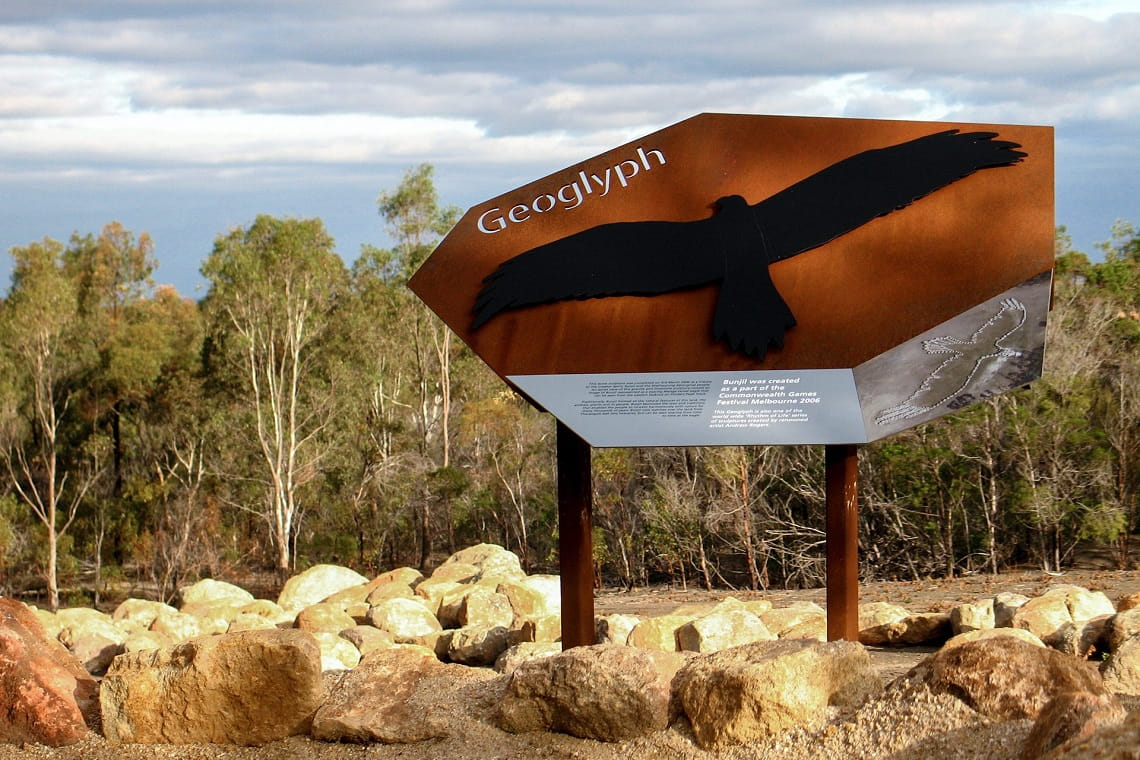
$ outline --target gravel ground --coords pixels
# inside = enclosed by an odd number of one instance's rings
[[[997,722],[986,719],[949,695],[934,695],[900,677],[934,648],[870,649],[873,662],[885,680],[894,682],[854,711],[827,713],[817,725],[804,726],[772,740],[708,753],[696,747],[684,721],[656,735],[618,744],[607,744],[556,734],[509,735],[487,724],[486,715],[502,686],[497,678],[478,687],[487,691],[477,694],[465,689],[465,697],[479,705],[467,719],[453,721],[449,738],[410,745],[368,745],[330,744],[297,737],[256,748],[213,745],[110,745],[97,736],[66,748],[0,746],[0,760],[37,758],[115,760],[267,759],[286,758],[333,760],[364,758],[416,760],[472,760],[549,758],[591,760],[626,760],[631,757],[742,760],[851,760],[855,758],[891,760],[1016,760],[1032,724],[1028,721]],[[1035,573],[931,582],[868,584],[861,589],[862,601],[891,601],[917,611],[936,611],[1005,590],[1034,595],[1053,583],[1070,583],[1105,592],[1112,599],[1140,590],[1140,572],[1089,571],[1060,577]],[[660,590],[630,593],[605,591],[597,596],[597,611],[659,616],[682,604],[713,604],[726,596],[771,598],[777,606],[801,599],[823,603],[822,591],[743,593]],[[1123,703],[1132,713],[1140,712],[1140,699]],[[455,695],[440,694],[441,706]]]

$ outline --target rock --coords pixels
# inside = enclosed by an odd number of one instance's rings
[[[514,616],[514,621],[536,618],[549,615],[546,601],[539,591],[519,582],[508,581],[498,583],[494,590],[506,598]],[[511,627],[515,627],[518,622],[512,622]]]
[[[160,611],[150,625],[149,630],[166,637],[175,642],[187,640],[202,635],[207,632],[203,629],[201,619],[186,613],[171,609]]]
[[[1104,642],[1109,652],[1114,652],[1127,640],[1140,633],[1140,607],[1134,607],[1115,614],[1106,621],[1104,632]]]
[[[561,578],[557,575],[538,574],[524,577],[516,582],[537,593],[543,601],[543,607],[542,614],[551,615],[561,615]]]
[[[491,671],[441,663],[429,652],[416,648],[401,648],[375,652],[364,658],[354,670],[344,675],[314,716],[312,730],[314,738],[329,741],[399,743],[414,743],[459,733],[448,725],[460,720],[471,720],[461,712],[470,708],[465,696],[465,689],[498,676]],[[438,696],[445,693],[453,696],[444,703],[439,703]]]
[[[1134,711],[1126,718],[1123,723],[1102,728],[1086,738],[1075,738],[1063,744],[1044,757],[1043,760],[1088,760],[1095,757],[1104,760],[1137,760],[1140,755],[1140,711]]]
[[[1062,652],[1084,659],[1089,659],[1098,651],[1106,651],[1104,641],[1106,626],[1110,618],[1110,615],[1102,615],[1086,621],[1075,621],[1062,627],[1053,637],[1052,646]]]
[[[1140,592],[1136,592],[1119,597],[1117,601],[1116,608],[1117,613],[1128,611],[1133,609],[1140,608]]]
[[[177,643],[164,634],[146,630],[131,632],[123,643],[122,652],[136,652],[160,649]]]
[[[859,606],[859,640],[861,644],[878,646],[890,643],[892,637],[897,638],[905,627],[898,625],[911,614],[905,609],[897,605],[884,602],[875,602]]]
[[[707,615],[680,626],[676,631],[676,640],[680,650],[702,653],[713,652],[758,641],[768,641],[776,638],[758,617],[742,607],[736,608],[727,608],[715,609]]]
[[[179,602],[179,608],[188,605],[210,605],[220,602],[240,602],[244,604],[254,600],[253,595],[244,589],[229,583],[212,579],[203,579],[191,585],[180,588],[178,592]]]
[[[339,632],[339,636],[353,644],[360,653],[361,657],[365,656],[376,650],[392,648],[395,644],[395,637],[388,631],[381,630],[369,625],[357,625]]]
[[[177,613],[176,608],[164,603],[156,601],[128,598],[118,605],[111,615],[112,619],[129,632],[140,630],[148,630],[160,613],[173,614]]]
[[[1071,625],[1073,621],[1065,596],[1061,594],[1039,596],[1030,600],[1018,608],[1014,613],[1011,621],[1012,627],[1020,628],[1028,631],[1051,647],[1064,636],[1066,627]]]
[[[996,626],[995,620],[994,599],[987,599],[972,604],[968,603],[959,605],[953,608],[950,613],[950,619],[953,635],[958,635],[970,631],[992,629]]]
[[[374,606],[387,599],[394,598],[404,598],[411,599],[415,598],[413,588],[409,585],[398,582],[390,582],[371,589],[364,600],[370,605]]]
[[[61,629],[58,638],[64,645],[69,647],[77,640],[88,634],[99,634],[108,639],[120,643],[124,642],[128,631],[116,624],[108,614],[87,608],[68,608],[57,611],[56,617]]]
[[[785,630],[780,634],[780,638],[792,640],[801,639],[811,639],[821,641],[827,640],[826,619],[826,615],[810,617],[791,627]]]
[[[447,595],[463,587],[463,584],[447,579],[428,578],[417,585],[414,591],[415,599],[422,600],[425,608],[434,615],[438,616],[440,607],[443,600]]]
[[[288,579],[278,597],[277,602],[284,610],[293,612],[317,603],[342,590],[367,583],[368,579],[351,569],[335,565],[318,564]]]
[[[994,638],[1006,637],[1020,640],[1030,645],[1043,648],[1047,646],[1039,639],[1028,631],[1015,628],[997,628],[993,629],[982,629],[966,632],[953,637],[943,644],[942,652],[950,648],[974,641],[981,641]]]
[[[334,634],[357,625],[357,621],[343,609],[339,603],[333,602],[322,602],[304,608],[298,611],[294,624],[296,628],[314,633],[319,631],[330,632]]]
[[[279,627],[272,619],[259,615],[251,613],[240,613],[231,621],[227,625],[226,632],[231,633],[235,633],[243,631],[275,629]]]
[[[52,640],[58,640],[62,627],[55,613],[47,610],[41,610],[29,604],[28,608],[38,620],[43,628],[45,635]]]
[[[593,645],[573,648],[548,657],[533,659],[518,666],[508,680],[505,694],[499,704],[495,719],[500,727],[509,732],[555,731],[583,738],[614,742],[629,739],[662,730],[668,725],[670,717],[670,682],[683,661],[682,656],[613,645]]]
[[[379,587],[391,583],[397,583],[408,586],[409,588],[413,589],[425,578],[420,571],[410,567],[399,567],[381,574],[368,583],[371,586]]]
[[[471,564],[454,562],[449,564],[442,565],[436,568],[428,580],[441,582],[448,581],[461,584],[474,584],[479,578],[480,572],[478,567]]]
[[[860,608],[860,642],[866,645],[877,645],[902,646],[935,643],[940,643],[951,637],[952,629],[950,615],[946,613],[926,613],[910,614],[900,607],[886,603],[874,603]]]
[[[253,595],[240,586],[210,578],[204,578],[196,583],[178,589],[178,607],[184,607],[189,604],[213,604],[221,602],[253,602]]]
[[[29,608],[17,601],[0,596],[0,695],[4,695],[0,707],[0,744],[38,743],[56,747],[74,743],[99,727],[98,684],[74,657],[57,641],[47,637],[38,618]]]
[[[1058,694],[1074,691],[1100,695],[1108,693],[1095,670],[1086,663],[1051,649],[1035,646],[1007,636],[998,636],[982,641],[974,641],[944,649],[926,658],[908,674],[923,682],[936,694],[948,694],[960,699],[984,716],[999,720],[1035,719],[1045,705]]]
[[[677,629],[689,622],[692,618],[685,616],[678,616],[668,615],[643,620],[633,627],[629,635],[627,642],[629,646],[668,652],[679,651],[676,636]]]
[[[509,646],[509,630],[503,626],[486,627],[477,626],[467,626],[451,631],[447,647],[447,657],[453,662],[471,666],[491,666]]]
[[[1019,594],[1008,592],[1003,592],[996,595],[993,600],[995,621],[994,626],[998,628],[1012,627],[1012,618],[1017,609],[1029,601],[1029,597]]]
[[[263,599],[257,599],[242,605],[237,611],[237,614],[249,614],[261,616],[271,621],[274,625],[283,624],[292,624],[295,619],[296,612],[288,612],[275,602]]]
[[[221,600],[216,602],[202,603],[185,603],[180,608],[180,612],[193,617],[197,619],[203,635],[213,634],[226,632],[230,625],[250,602],[238,600]]]
[[[770,600],[758,599],[756,600],[748,600],[743,602],[744,608],[756,615],[761,616],[774,608]],[[795,604],[799,604],[819,606],[809,602]]]
[[[514,626],[509,632],[510,644],[529,642],[553,643],[561,640],[561,617],[556,615],[547,615],[539,617],[520,621],[516,619]]]
[[[386,600],[369,611],[369,620],[373,626],[391,632],[398,643],[408,643],[421,636],[442,630],[442,627],[436,617],[421,604],[411,600],[397,598]]]
[[[462,550],[450,556],[437,570],[438,571],[451,565],[465,565],[474,566],[477,570],[474,579],[493,577],[505,580],[518,580],[525,577],[518,555],[497,545],[482,543]]]
[[[1107,688],[1117,693],[1140,697],[1140,634],[1133,636],[1122,643],[1112,652],[1110,657],[1102,663],[1100,670]]]
[[[732,744],[739,744],[775,735],[818,716],[830,705],[844,706],[855,705],[882,686],[862,645],[848,641],[823,642],[781,640],[752,644],[692,658],[677,675],[673,690],[681,708],[689,719],[698,744],[705,750]]]
[[[1113,695],[1094,695],[1083,692],[1065,692],[1058,695],[1048,702],[1040,712],[1028,737],[1023,745],[1022,760],[1037,760],[1053,749],[1067,742],[1084,740],[1102,728],[1121,724],[1128,715]]]
[[[1116,609],[1106,595],[1102,592],[1089,590],[1078,586],[1066,584],[1050,588],[1042,596],[1058,596],[1064,598],[1071,617],[1074,622],[1086,621],[1104,615],[1112,615],[1116,613]]]
[[[758,613],[761,620],[770,631],[777,636],[781,637],[785,636],[787,631],[806,622],[816,620],[826,623],[826,614],[823,608],[813,602],[803,602],[795,603],[779,608],[772,608],[770,602],[765,602],[770,609]],[[755,611],[753,607],[749,611]],[[745,603],[751,605],[756,603]]]
[[[362,657],[359,649],[346,639],[341,637],[337,633],[326,631],[311,632],[317,642],[320,649],[322,671],[348,670],[356,667]]]
[[[621,614],[611,614],[611,615],[595,617],[595,643],[602,644],[613,644],[626,645],[630,634],[633,629],[641,620],[636,616]]]
[[[106,739],[113,743],[206,743],[260,745],[289,736],[307,733],[323,694],[320,650],[312,635],[298,630],[264,630],[204,637],[156,651],[126,654],[116,658],[103,681],[100,695]]]
[[[439,622],[445,628],[455,628],[468,626],[499,627],[510,628],[514,619],[514,613],[508,598],[488,587],[475,585],[476,586],[461,586],[442,598],[438,615]]]
[[[94,676],[99,676],[104,674],[115,657],[124,651],[124,645],[118,641],[108,638],[99,632],[84,634],[74,641],[69,648],[72,654],[83,666],[86,671]]]
[[[561,643],[533,642],[522,642],[511,646],[496,659],[493,667],[496,672],[509,675],[522,663],[535,659],[553,656],[563,651]]]

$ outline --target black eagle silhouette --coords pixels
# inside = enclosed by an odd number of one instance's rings
[[[602,224],[537,247],[506,260],[484,279],[474,307],[473,331],[505,311],[554,302],[623,295],[650,296],[719,283],[720,290],[713,317],[713,339],[725,341],[730,349],[762,360],[770,345],[782,349],[785,334],[797,321],[770,279],[768,265],[820,246],[880,216],[886,215],[981,169],[1013,165],[1026,156],[1017,143],[994,139],[998,133],[947,130],[883,148],[868,150],[842,160],[751,206],[739,195],[726,195],[715,202],[716,214],[703,220],[622,222]]]

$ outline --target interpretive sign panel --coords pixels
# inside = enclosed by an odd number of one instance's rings
[[[492,369],[595,446],[856,443],[877,439],[1039,377],[1053,257],[1053,135],[1049,127],[702,114],[471,208],[412,279],[410,286]]]

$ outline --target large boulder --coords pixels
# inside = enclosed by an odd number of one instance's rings
[[[453,662],[471,666],[491,666],[510,644],[508,628],[500,626],[484,626],[474,625],[448,631],[446,656]]]
[[[334,602],[321,602],[302,609],[298,612],[294,622],[296,628],[314,633],[320,631],[330,632],[335,634],[357,625],[357,621],[342,608],[341,604]]]
[[[1022,760],[1037,760],[1045,756],[1050,751],[1068,742],[1076,742],[1084,740],[1103,728],[1117,725],[1123,722],[1127,714],[1116,698],[1111,695],[1093,695],[1086,692],[1066,692],[1056,696],[1046,704],[1039,714],[1030,733],[1023,746]]]
[[[559,575],[538,574],[524,577],[516,582],[538,593],[544,605],[541,614],[552,615],[561,615],[561,580]]]
[[[902,626],[902,621],[906,619],[910,614],[906,609],[898,605],[885,602],[874,602],[866,604],[859,605],[858,616],[859,640],[862,644],[876,646],[888,644],[893,636],[897,638]]]
[[[746,602],[746,608],[758,615],[769,631],[779,637],[783,637],[791,630],[808,623],[826,622],[826,611],[817,604],[812,602],[797,602],[781,607],[776,608],[772,607],[770,602],[764,600],[762,605],[758,602]],[[762,608],[767,605],[767,609]]]
[[[322,601],[340,591],[356,586],[367,584],[368,579],[351,569],[336,565],[320,564],[312,567],[288,579],[278,597],[277,602],[286,611],[297,611]]]
[[[473,566],[478,569],[473,579],[494,578],[505,580],[520,580],[525,577],[519,558],[516,554],[500,546],[483,543],[462,550],[448,557],[440,567],[442,569],[452,565]]]
[[[1086,737],[1075,737],[1061,745],[1045,756],[1041,760],[1088,760],[1092,758],[1107,760],[1135,760],[1140,757],[1140,711],[1134,711],[1121,723],[1103,728]]]
[[[369,621],[374,627],[391,632],[398,643],[407,643],[426,635],[441,631],[442,627],[436,617],[423,605],[416,601],[400,598],[389,599],[370,609],[368,616]]]
[[[634,626],[629,635],[627,641],[628,645],[638,648],[669,652],[679,651],[676,634],[678,629],[692,620],[690,616],[667,615],[642,620]]]
[[[595,643],[602,644],[610,643],[623,645],[627,644],[630,634],[635,626],[641,622],[640,618],[630,615],[617,613],[608,615],[595,617]]]
[[[98,685],[73,656],[57,641],[48,638],[35,614],[20,602],[0,596],[0,696],[0,744],[38,743],[53,746],[63,746],[80,740],[99,725]]]
[[[60,627],[58,638],[64,645],[69,647],[75,642],[87,635],[98,634],[117,643],[122,643],[128,634],[128,630],[113,620],[110,615],[93,609],[80,607],[61,609],[55,615]]]
[[[253,594],[240,587],[230,583],[213,579],[202,579],[190,585],[180,588],[178,592],[181,607],[188,605],[209,605],[221,602],[239,602],[244,604],[254,600]]]
[[[298,630],[263,630],[204,637],[161,650],[126,654],[116,658],[103,681],[100,694],[105,735],[112,743],[207,743],[259,745],[297,734],[306,734],[323,695],[320,648],[312,635]]]
[[[753,642],[775,640],[776,636],[771,633],[759,617],[741,606],[736,608],[729,606],[715,609],[706,615],[683,625],[676,630],[676,640],[680,650],[702,653],[713,652]]]
[[[1011,592],[1002,592],[993,597],[994,617],[994,626],[998,628],[1012,627],[1013,614],[1030,599],[1027,596]]]
[[[171,614],[178,612],[174,607],[158,601],[129,598],[118,605],[111,615],[113,620],[130,632],[148,629],[161,612]]]
[[[1118,646],[1101,666],[1101,670],[1106,686],[1114,692],[1140,697],[1140,633],[1128,639]]]
[[[466,719],[462,711],[470,708],[464,692],[468,688],[498,677],[493,671],[441,663],[428,651],[418,647],[390,649],[375,652],[362,659],[359,665],[335,685],[313,719],[312,736],[327,741],[399,743],[420,742],[457,733],[451,726],[456,721]],[[454,696],[443,703],[437,698],[444,693]]]
[[[981,641],[994,638],[1006,637],[1020,640],[1030,645],[1042,648],[1046,646],[1043,642],[1028,631],[1022,629],[1008,628],[981,629],[965,632],[954,636],[944,643],[942,647],[942,651],[974,641]]]
[[[1109,652],[1114,652],[1122,646],[1124,642],[1140,633],[1140,608],[1131,608],[1114,615],[1108,619],[1105,626],[1104,635],[1105,643]]]
[[[1094,695],[1108,694],[1101,678],[1089,664],[1051,649],[1032,645],[1010,637],[997,636],[983,641],[975,641],[941,650],[922,661],[910,674],[928,686],[934,693],[955,696],[985,716],[999,720],[1035,719],[1050,700],[1064,692],[1085,692]]]
[[[495,671],[507,675],[512,674],[522,663],[535,659],[557,655],[563,651],[561,643],[533,642],[523,642],[511,646],[498,657],[493,666]]]
[[[953,635],[957,636],[968,631],[992,629],[996,627],[995,618],[994,600],[992,598],[973,603],[964,603],[953,608],[950,612],[950,619]]]
[[[467,626],[496,627],[510,628],[516,616],[508,597],[487,586],[475,585],[473,586],[461,586],[441,599],[438,617],[441,625],[446,628],[458,628]]]
[[[149,630],[174,641],[184,641],[207,633],[202,624],[201,618],[177,610],[171,609],[169,610],[160,610],[149,626]]]
[[[1101,592],[1095,592],[1073,585],[1059,585],[1051,588],[1040,596],[1025,603],[1015,611],[1011,620],[1012,626],[1028,630],[1048,645],[1069,653],[1084,656],[1090,646],[1095,647],[1096,634],[1099,629],[1094,625],[1094,630],[1086,630],[1090,621],[1115,614],[1115,609],[1106,595]]]
[[[782,640],[752,644],[694,658],[677,674],[674,691],[681,708],[690,721],[697,743],[705,749],[743,743],[775,735],[819,716],[829,705],[848,706],[856,704],[882,687],[866,651],[859,643],[840,641],[823,643],[806,640]]]
[[[620,741],[663,730],[670,721],[670,683],[683,661],[683,656],[614,645],[593,645],[573,648],[557,654],[524,662],[513,671],[496,714],[496,723],[508,732],[554,731],[601,741]]]

